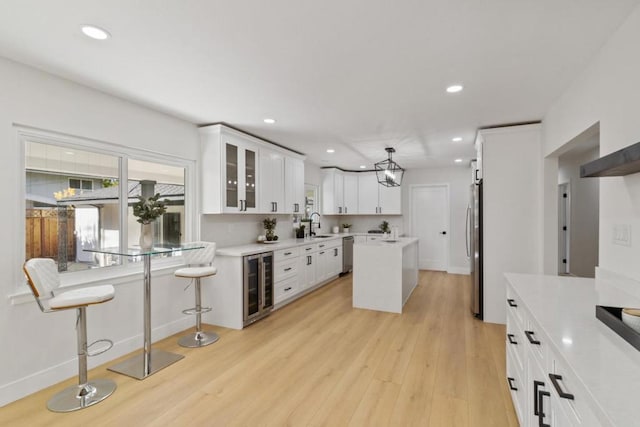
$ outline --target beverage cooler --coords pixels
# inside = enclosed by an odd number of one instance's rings
[[[274,303],[273,268],[273,252],[266,252],[244,257],[243,273],[244,277],[244,306],[243,325],[246,326],[266,316],[272,311]]]

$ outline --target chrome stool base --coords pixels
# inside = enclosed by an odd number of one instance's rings
[[[69,387],[56,394],[48,401],[47,406],[50,411],[57,412],[70,412],[86,408],[100,402],[105,399],[113,393],[117,386],[114,381],[107,379],[96,379],[82,385],[77,385]]]
[[[219,336],[214,332],[210,332],[198,331],[182,337],[178,340],[178,344],[183,347],[192,348],[204,347],[210,344],[214,343],[219,340]]]

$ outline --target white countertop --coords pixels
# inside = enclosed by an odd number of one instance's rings
[[[387,238],[389,239],[386,239],[383,238],[372,241],[357,244],[358,246],[375,247],[401,248],[410,244],[418,241],[418,238],[412,237],[400,237],[396,239]]]
[[[640,352],[595,317],[595,305],[605,305],[623,307],[640,307],[640,299],[635,291],[633,295],[621,289],[615,280],[517,274],[507,273],[506,277],[527,309],[533,316],[550,339],[554,350],[574,372],[599,406],[593,409],[600,419],[616,426],[638,425],[640,417],[640,406],[637,402],[640,391]]]
[[[348,236],[356,235],[356,233],[339,233],[330,235],[326,234],[330,237],[303,239],[291,239],[279,240],[274,243],[255,243],[243,245],[227,247],[217,249],[216,254],[224,256],[245,256],[265,252],[269,252],[277,250],[306,245],[341,239]]]

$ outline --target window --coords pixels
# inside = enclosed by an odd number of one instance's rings
[[[89,179],[84,179],[70,178],[69,181],[69,188],[71,188],[80,192],[88,191],[92,191],[93,189],[93,181]]]
[[[154,223],[154,243],[157,247],[182,244],[192,228],[186,219],[187,200],[186,181],[192,162],[126,149],[121,152],[106,144],[73,140],[71,145],[68,138],[55,139],[26,136],[22,138],[24,146],[25,165],[25,260],[36,257],[47,257],[57,262],[59,272],[70,272],[117,265],[141,261],[135,258],[121,257],[87,252],[88,249],[122,248],[139,246],[140,225],[133,213],[132,205],[139,200],[138,196],[160,194],[167,204],[167,212]]]

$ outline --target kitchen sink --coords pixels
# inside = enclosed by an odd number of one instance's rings
[[[328,238],[333,236],[329,235],[317,235],[312,237],[315,239],[316,238]]]

